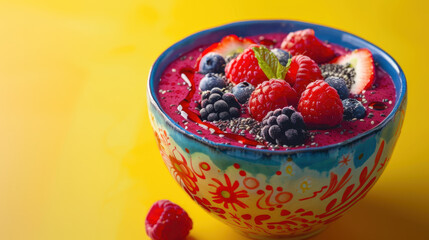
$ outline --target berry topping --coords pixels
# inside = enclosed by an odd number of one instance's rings
[[[250,96],[254,90],[255,89],[253,85],[252,85],[247,82],[241,82],[232,88],[232,92],[239,102],[242,104],[246,103],[250,97]]]
[[[206,74],[201,80],[199,84],[199,86],[200,90],[205,91],[210,90],[216,87],[218,88],[222,88],[226,87],[226,82],[224,78],[218,74],[208,73],[210,74]]]
[[[167,200],[160,200],[153,204],[153,205],[150,209],[145,221],[146,231],[149,237],[154,240],[183,240],[188,234],[191,229],[192,229],[193,223],[186,212],[179,206]]]
[[[298,94],[300,96],[302,92],[306,89],[307,85],[312,82],[318,80],[323,79],[319,66],[310,58],[304,55],[297,55],[292,57],[290,67],[286,75],[286,80],[291,84]]]
[[[344,79],[339,77],[329,77],[325,79],[326,84],[327,83],[336,90],[340,97],[340,99],[345,99],[349,97],[349,90]]]
[[[217,88],[214,88],[210,91],[204,92],[202,95],[200,114],[202,120],[206,120],[211,122],[219,120],[228,120],[232,118],[236,118],[240,116],[240,112],[239,110],[241,107],[239,103],[233,94],[229,93],[223,93],[221,89]]]
[[[286,66],[289,60],[292,57],[290,53],[284,50],[277,48],[275,48],[270,51],[278,58],[278,59],[281,65]]]
[[[231,81],[236,84],[246,81],[255,86],[264,81],[268,80],[266,75],[259,65],[258,60],[255,56],[255,51],[254,53],[253,47],[258,47],[258,45],[252,45],[234,59],[227,64],[225,70],[227,78]]]
[[[202,57],[200,64],[199,72],[204,74],[211,73],[224,73],[225,69],[226,62],[224,58],[219,54],[217,53],[211,52]]]
[[[307,135],[305,130],[306,128],[302,115],[291,107],[285,107],[282,109],[276,109],[275,111],[271,111],[267,113],[262,122],[262,128],[261,133],[263,138],[267,141],[273,144],[281,145],[298,145],[303,144],[305,140]]]
[[[276,109],[286,107],[291,105],[295,107],[298,101],[298,96],[294,89],[289,85],[286,81],[277,79],[272,79],[262,83],[255,89],[250,97],[249,102],[249,107],[250,113],[255,120],[260,121],[264,118],[267,113]]]
[[[298,109],[301,113],[307,126],[315,128],[320,128],[333,127],[337,125],[342,121],[343,117],[343,105],[339,96],[336,90],[323,80],[318,80],[314,82],[309,84],[304,92],[303,92],[299,102]]]
[[[197,59],[196,66],[201,70],[201,66],[200,62],[204,56],[208,54],[209,53],[217,53],[222,56],[225,60],[230,59],[231,59],[231,57],[235,56],[240,53],[249,46],[254,43],[251,39],[244,38],[240,38],[235,35],[228,35],[223,38],[220,42],[216,43],[213,44],[203,51],[199,58]]]
[[[305,29],[289,33],[286,37],[281,44],[281,48],[289,52],[293,55],[303,54],[309,57],[319,64],[327,62],[336,56],[333,50],[330,45],[324,43],[317,38],[313,29]]]
[[[342,103],[344,108],[344,112],[343,115],[345,120],[350,120],[354,118],[360,119],[366,116],[366,110],[365,108],[360,101],[357,100],[352,98],[348,98],[342,101]]]
[[[329,77],[338,77],[344,79],[346,83],[348,89],[350,90],[350,89],[354,82],[354,78],[356,73],[352,67],[338,64],[324,64],[320,66],[321,73],[322,71],[322,76],[326,79]]]
[[[374,81],[375,75],[374,61],[371,52],[367,49],[358,49],[338,57],[330,63],[340,64],[344,66],[349,66],[353,68],[355,72],[355,75],[352,82],[353,82],[350,87],[350,93],[355,94],[360,94],[364,90],[369,89],[372,85]]]

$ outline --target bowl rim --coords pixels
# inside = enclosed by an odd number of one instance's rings
[[[239,21],[210,28],[192,34],[176,42],[165,50],[156,60],[150,69],[149,73],[147,89],[147,94],[150,99],[150,102],[162,116],[167,124],[185,136],[204,144],[217,149],[249,151],[264,154],[277,155],[303,153],[304,152],[316,152],[325,151],[353,143],[359,140],[364,139],[384,128],[394,117],[405,98],[407,91],[407,84],[405,75],[402,69],[396,61],[386,52],[374,44],[360,37],[342,30],[322,25],[307,22],[281,19],[276,19],[272,20],[259,20]],[[371,46],[379,51],[379,55],[388,62],[392,66],[397,69],[400,85],[394,87],[399,89],[399,95],[392,110],[386,118],[375,127],[367,131],[341,142],[318,147],[313,147],[288,150],[274,150],[259,148],[250,148],[242,146],[229,145],[208,140],[186,130],[179,125],[169,116],[163,111],[156,96],[155,85],[154,87],[155,78],[154,73],[164,58],[178,47],[184,42],[189,41],[202,35],[234,27],[258,24],[262,23],[285,24],[289,23],[294,24],[306,25],[324,29],[324,30],[335,31],[353,38]]]

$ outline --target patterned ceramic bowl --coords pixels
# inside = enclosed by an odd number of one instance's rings
[[[326,228],[327,224],[339,218],[351,207],[365,196],[381,175],[391,156],[402,126],[406,105],[406,82],[404,74],[396,62],[384,51],[363,39],[342,31],[318,25],[293,21],[276,20],[272,21],[251,21],[234,23],[200,32],[183,39],[166,50],[155,62],[149,76],[148,93],[150,118],[162,157],[172,176],[189,195],[196,202],[208,212],[244,235],[256,239],[303,239],[316,234]],[[180,55],[193,49],[196,45],[208,44],[218,41],[225,35],[232,34],[247,36],[275,32],[288,32],[312,27],[320,39],[335,43],[351,49],[360,48],[369,48],[373,54],[374,59],[392,78],[396,88],[396,102],[393,110],[381,124],[366,132],[341,143],[320,147],[289,151],[275,151],[237,147],[208,141],[183,129],[162,111],[155,93],[159,79],[165,68]]]

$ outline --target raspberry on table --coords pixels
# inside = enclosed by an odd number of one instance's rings
[[[260,84],[253,92],[249,100],[249,108],[251,116],[258,121],[260,121],[264,118],[267,113],[276,109],[285,107],[290,106],[296,106],[299,98],[295,91],[286,81],[278,79],[271,79]]]
[[[293,55],[303,54],[309,57],[319,64],[327,62],[335,57],[335,53],[333,49],[329,45],[324,43],[316,37],[313,29],[305,29],[289,33],[286,37],[281,44],[281,48],[289,52]]]
[[[146,231],[149,237],[154,240],[183,240],[189,233],[193,226],[193,222],[185,211],[179,206],[167,200],[159,200],[153,204],[148,213],[145,223]]]
[[[262,122],[262,128],[261,133],[263,138],[268,142],[282,146],[285,145],[299,145],[305,142],[307,136],[306,127],[302,115],[293,108],[291,107],[285,107],[283,108],[279,108],[273,111],[268,112],[264,118]]]
[[[256,86],[264,81],[268,80],[268,78],[260,67],[257,59],[253,50],[253,47],[259,47],[258,45],[252,44],[239,55],[228,63],[225,69],[226,77],[235,84],[246,81],[254,86]]]
[[[339,96],[336,90],[323,80],[318,80],[314,82],[309,84],[306,89],[302,94],[301,98],[298,105],[298,109],[301,113],[307,126],[315,128],[328,128],[333,127],[337,125],[342,121],[343,117],[343,105]]]
[[[202,96],[200,114],[202,120],[206,120],[211,122],[219,120],[228,120],[234,118],[240,117],[240,111],[241,107],[238,101],[232,93],[225,93],[219,88],[214,88],[210,91],[203,92]]]
[[[297,55],[292,57],[290,67],[286,75],[286,81],[290,83],[299,95],[299,97],[306,88],[308,84],[317,80],[323,79],[319,66],[312,59],[307,56],[303,55]]]

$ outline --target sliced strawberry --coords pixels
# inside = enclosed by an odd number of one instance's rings
[[[249,46],[254,43],[254,41],[250,39],[246,38],[242,38],[235,35],[230,35],[226,36],[219,42],[211,45],[203,51],[196,61],[196,66],[198,70],[199,68],[200,60],[201,60],[203,56],[211,52],[214,52],[219,54],[225,58],[232,55],[241,53],[242,52]]]
[[[367,49],[363,48],[361,49],[357,49],[344,55],[338,57],[331,61],[331,63],[344,65],[348,65],[355,69],[355,74],[354,81],[352,84],[350,89],[350,93],[355,94],[360,94],[363,90],[368,89],[371,87],[374,81],[375,75],[374,61],[371,52]]]

